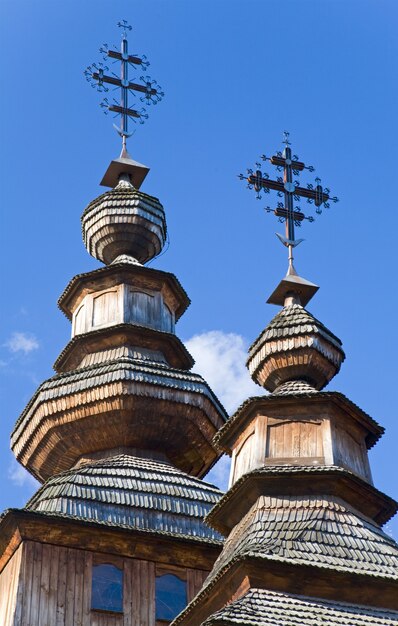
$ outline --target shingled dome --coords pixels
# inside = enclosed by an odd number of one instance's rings
[[[186,474],[166,462],[122,454],[86,463],[50,478],[25,506],[28,510],[59,516],[98,522],[115,527],[121,527],[176,536],[192,537],[218,543],[222,537],[203,523],[203,518],[223,494],[216,487]]]
[[[140,263],[145,263],[160,253],[166,241],[166,221],[163,207],[157,198],[141,192],[132,185],[127,176],[121,179],[115,188],[106,192],[91,202],[84,211],[82,217],[82,223],[83,239],[88,252],[93,256],[106,264],[111,264],[119,255],[128,255]]]
[[[250,373],[254,381],[271,392],[288,381],[305,381],[318,390],[322,389],[338,372],[345,357],[340,340],[319,321],[299,304],[295,303],[285,306],[273,319],[249,349],[249,357],[247,363]]]

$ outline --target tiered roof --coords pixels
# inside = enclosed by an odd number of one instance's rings
[[[340,602],[330,602],[319,599],[284,593],[280,593],[263,589],[252,589],[239,599],[229,604],[203,622],[203,626],[232,626],[236,625],[249,626],[349,626],[398,626],[398,612],[373,608],[363,605],[356,605]]]

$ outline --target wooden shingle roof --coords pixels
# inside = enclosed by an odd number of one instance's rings
[[[267,497],[262,495],[241,521],[234,528],[226,540],[223,550],[215,564],[208,582],[232,562],[238,559],[250,557],[264,561],[275,560],[296,565],[305,565],[349,573],[398,580],[398,544],[375,524],[349,507],[340,498],[313,496]]]
[[[38,491],[26,505],[27,510],[51,515],[104,523],[110,526],[135,529],[188,538],[192,537],[211,542],[221,543],[221,536],[203,523],[203,518],[223,494],[216,487],[186,474],[167,462],[131,456],[124,454],[89,462],[50,478]]]
[[[226,606],[212,615],[204,622],[203,626],[223,625],[262,626],[316,626],[320,625],[335,626],[398,626],[398,612],[372,608],[360,605],[328,601],[261,589],[251,589],[247,594]]]

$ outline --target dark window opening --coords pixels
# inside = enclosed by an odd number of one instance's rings
[[[115,566],[110,564],[93,565],[92,574],[92,589],[91,608],[93,609],[116,612],[123,612],[123,571]]]
[[[164,574],[164,575],[156,577],[155,595],[156,609],[156,620],[165,621],[170,622],[187,606],[187,599],[186,582],[183,580],[172,574]]]

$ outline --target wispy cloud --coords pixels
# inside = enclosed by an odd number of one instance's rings
[[[22,353],[26,355],[35,350],[39,348],[39,343],[37,339],[33,334],[21,332],[14,332],[10,337],[5,343],[4,346],[12,353]]]
[[[247,357],[247,343],[243,337],[237,334],[218,331],[210,331],[191,337],[185,344],[196,361],[194,370],[203,376],[229,412],[233,411],[248,397],[252,395],[260,395],[264,391],[251,380],[245,364]]]
[[[245,364],[247,357],[247,342],[242,336],[232,333],[225,333],[221,331],[209,331],[192,337],[185,342],[188,349],[196,361],[194,370],[203,376],[224,405],[228,412],[233,412],[244,400],[253,395],[261,395],[265,391],[251,380]],[[228,486],[230,466],[230,458],[224,455],[206,476],[205,480],[216,485],[225,492]]]
[[[23,486],[28,485],[32,487],[36,487],[40,485],[31,474],[22,466],[14,459],[10,463],[8,470],[8,477],[13,484],[19,487]]]

